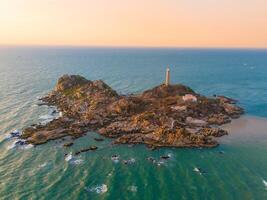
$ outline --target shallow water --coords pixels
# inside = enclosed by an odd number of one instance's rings
[[[0,199],[179,199],[267,199],[267,182],[267,122],[265,118],[267,114],[267,80],[267,51],[261,50],[217,50],[163,49],[115,49],[59,48],[0,48]],[[111,146],[110,140],[106,139],[102,142],[95,141],[96,133],[89,133],[84,137],[76,140],[73,146],[67,149],[61,146],[70,139],[63,141],[53,141],[41,146],[21,149],[14,148],[8,149],[15,139],[6,139],[8,132],[42,121],[50,112],[49,107],[36,105],[38,96],[42,96],[52,89],[58,77],[66,73],[80,74],[90,79],[102,79],[121,93],[136,93],[161,83],[164,78],[165,65],[171,65],[171,81],[184,83],[199,92],[207,95],[220,94],[228,95],[238,99],[247,112],[246,116],[225,127],[231,134],[220,139],[221,144],[218,148],[208,149],[182,149],[166,148],[150,152],[143,144],[132,147],[125,145]],[[74,156],[74,152],[91,145],[98,145],[98,150]],[[119,163],[113,162],[110,157],[115,154],[120,155]],[[165,161],[160,160],[160,156],[170,154],[171,158]],[[195,166],[205,171],[202,175],[194,171]],[[121,161],[135,159],[134,163],[126,165]],[[156,159],[156,163],[149,162],[146,157],[152,157]],[[66,159],[65,155],[72,152],[72,159]]]

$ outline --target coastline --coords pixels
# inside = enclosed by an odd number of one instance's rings
[[[2,51],[0,61],[2,65],[0,120],[0,167],[0,175],[2,182],[0,189],[1,198],[12,199],[54,199],[74,199],[78,197],[85,199],[101,199],[105,198],[118,199],[124,196],[128,196],[140,199],[150,196],[161,199],[190,199],[198,197],[202,199],[218,198],[225,199],[266,199],[267,191],[263,180],[267,181],[267,141],[264,132],[264,119],[256,116],[267,116],[266,92],[266,53],[232,51],[209,51],[196,50],[192,51],[164,50],[155,51],[145,50],[114,51],[82,49],[42,50],[25,48],[25,50],[18,50]],[[66,73],[78,73],[92,80],[100,78],[121,94],[132,93],[136,94],[159,84],[166,65],[173,66],[171,79],[173,83],[182,83],[205,95],[222,94],[240,100],[240,105],[245,108],[246,113],[243,118],[249,118],[244,125],[233,127],[238,118],[226,126],[232,131],[218,139],[220,144],[217,148],[161,148],[154,151],[147,149],[145,145],[112,145],[112,139],[106,139],[102,142],[98,142],[93,139],[100,136],[95,132],[88,132],[86,136],[76,139],[73,146],[66,148],[62,146],[72,138],[55,140],[42,145],[27,149],[23,147],[7,148],[16,138],[7,139],[3,137],[16,129],[21,130],[26,126],[40,122],[40,117],[48,114],[50,109],[46,106],[37,107],[37,96],[42,97],[53,88],[59,75]],[[84,189],[106,184],[109,189],[105,194],[98,194]],[[75,152],[94,145],[99,148],[95,151],[89,151],[75,156]],[[162,164],[160,158],[169,154],[173,156]],[[116,163],[110,158],[114,155],[120,155],[120,162]],[[193,169],[198,167],[208,173],[201,175]],[[122,162],[135,158],[136,163],[127,165]],[[64,155],[72,153],[73,159],[67,162]],[[137,186],[137,192],[132,192],[127,189],[131,186]],[[247,126],[256,127],[247,132],[242,132]],[[147,160],[150,156],[157,160],[155,164]],[[258,123],[262,124],[263,128],[257,128]]]
[[[207,97],[196,92],[187,86],[180,84],[169,84],[169,74],[166,72],[166,83],[156,86],[137,95],[120,95],[103,81],[99,80],[92,81],[78,75],[64,75],[59,78],[54,90],[39,100],[43,101],[40,105],[56,106],[61,113],[60,117],[53,120],[45,124],[34,124],[23,130],[22,134],[19,134],[19,138],[23,139],[22,144],[29,143],[35,145],[43,144],[51,140],[62,138],[66,136],[71,136],[73,140],[84,135],[89,131],[97,131],[100,135],[114,139],[113,144],[145,144],[151,149],[168,146],[177,147],[216,147],[219,143],[214,139],[228,134],[225,130],[221,129],[220,126],[228,123],[244,114],[244,110],[237,105],[237,101],[228,97],[215,95],[212,97]],[[10,133],[16,137],[18,133]]]

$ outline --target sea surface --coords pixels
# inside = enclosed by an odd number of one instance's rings
[[[267,199],[267,50],[245,49],[186,49],[114,48],[22,47],[0,47],[0,199],[49,199],[150,199],[228,199]],[[106,139],[102,142],[95,141],[96,133],[90,132],[84,137],[75,140],[74,145],[68,149],[61,146],[70,139],[55,141],[36,147],[26,146],[22,148],[14,147],[15,139],[9,138],[9,133],[17,129],[21,130],[31,124],[41,122],[49,117],[51,109],[45,106],[37,106],[38,98],[52,90],[58,78],[64,74],[80,74],[91,80],[102,79],[121,94],[138,93],[164,82],[165,70],[168,65],[171,70],[171,82],[188,85],[198,92],[210,96],[217,94],[227,95],[239,100],[239,105],[245,108],[246,112],[245,116],[224,127],[230,131],[230,135],[220,139],[221,144],[218,148],[206,149],[186,149],[164,148],[159,150],[151,151],[142,145],[132,146],[125,145],[111,146],[111,140]],[[71,156],[75,151],[93,145],[100,147],[94,152],[83,153],[78,156]],[[160,156],[168,154],[171,158],[165,161],[160,160]],[[119,161],[112,160],[111,155],[119,155]],[[147,157],[154,157],[155,163],[148,161]],[[122,160],[131,160],[130,164],[124,165]],[[201,174],[196,168],[201,169]]]

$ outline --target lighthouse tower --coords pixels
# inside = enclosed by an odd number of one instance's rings
[[[168,86],[169,86],[170,82],[170,71],[169,67],[167,67],[166,72],[166,76],[165,85]]]

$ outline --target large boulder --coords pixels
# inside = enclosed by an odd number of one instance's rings
[[[76,86],[80,86],[87,83],[88,83],[92,82],[79,75],[62,75],[64,76],[60,77],[56,84],[55,91],[64,91],[72,88]]]

